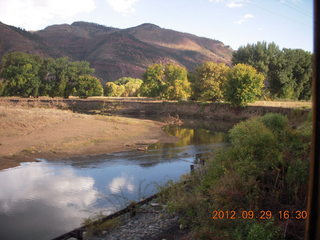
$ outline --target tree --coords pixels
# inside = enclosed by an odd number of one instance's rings
[[[77,81],[81,75],[89,75],[93,73],[94,69],[90,68],[89,62],[83,61],[79,61],[71,62],[66,56],[61,58],[53,59],[44,59],[43,63],[40,70],[41,85],[40,90],[43,95],[48,95],[52,97],[59,96],[67,98],[71,95],[75,94],[75,90],[77,85],[78,85]]]
[[[143,80],[136,78],[127,77],[123,77],[114,82],[115,84],[124,86],[124,91],[122,95],[121,96],[127,97],[131,97],[138,96],[140,88],[143,83]]]
[[[66,88],[65,88],[63,96],[67,99],[70,95],[74,94],[75,87],[79,84],[77,82],[80,78],[80,76],[89,75],[93,73],[94,73],[94,69],[90,68],[90,66],[89,62],[85,61],[77,61],[73,62],[69,62],[67,66],[67,73],[66,71],[67,81]]]
[[[244,64],[237,64],[228,72],[226,85],[225,88],[225,96],[226,100],[230,102],[234,105],[240,106],[244,106],[248,103],[256,100],[257,96],[261,95],[263,86],[264,76],[256,71],[256,69],[251,66]]]
[[[191,85],[187,77],[188,72],[187,72],[186,68],[170,63],[172,64],[169,64],[165,65],[164,72],[164,77],[163,82],[166,84],[164,84],[162,93],[159,95],[163,98],[171,100],[177,100],[188,99],[191,95]]]
[[[68,71],[69,59],[66,57],[61,57],[63,58],[58,58],[53,60],[50,64],[49,68],[50,72],[48,72],[48,76],[50,84],[50,88],[49,95],[51,97],[61,96],[60,97],[64,96],[64,94],[67,84],[68,80],[68,76],[67,75]]]
[[[4,81],[0,79],[0,96],[4,96],[4,92],[5,86]]]
[[[161,64],[154,64],[150,66],[149,66],[146,71],[143,75],[143,83],[141,86],[141,93],[143,96],[152,97],[156,97],[160,96],[161,92],[162,92],[165,85],[164,78],[164,66]]]
[[[222,100],[223,96],[223,86],[226,82],[227,74],[230,68],[225,64],[223,63],[205,62],[196,68],[194,76],[194,81],[193,85],[194,91],[194,98],[199,100],[210,101]]]
[[[188,99],[191,95],[191,86],[190,82],[186,79],[180,80],[181,79],[177,79],[173,81],[173,82],[170,86],[166,88],[162,95],[163,98],[173,100],[183,100]]]
[[[79,76],[79,78],[76,82],[75,89],[77,95],[81,98],[86,98],[92,96],[99,96],[103,95],[103,88],[99,80],[95,77],[88,75],[81,75],[83,76]]]
[[[254,67],[257,71],[262,73],[266,76],[268,75],[270,62],[271,62],[278,57],[281,52],[281,51],[278,46],[274,43],[267,44],[266,42],[258,42],[255,44],[248,44],[245,46],[239,48],[238,50],[233,53],[232,62],[235,65],[239,63],[242,63],[250,65]]]
[[[183,67],[172,63],[164,65],[160,64],[156,64],[149,66],[144,75],[143,79],[143,83],[141,87],[141,94],[144,96],[155,97],[159,97],[172,100],[186,99],[191,96],[191,90],[190,83],[187,76],[187,70]]]
[[[3,56],[2,61],[0,77],[4,78],[4,83],[5,87],[3,90],[3,94],[7,96],[21,96],[26,97],[33,96],[35,97],[39,95],[40,80],[39,75],[39,71],[42,61],[39,57],[32,55],[24,53],[18,52],[13,52],[7,54]]]
[[[264,74],[266,78],[266,84],[272,96],[275,97],[293,99],[302,99],[306,100],[310,99],[311,95],[312,61],[312,56],[309,52],[299,49],[284,49],[280,50],[278,46],[273,43],[268,44],[265,42],[259,42],[256,44],[248,45],[244,47],[240,47],[235,53],[234,51],[232,60],[233,64],[243,63],[248,64],[256,68],[260,72]]]
[[[282,53],[278,57],[275,61],[270,64],[269,78],[270,86],[269,86],[271,93],[275,96],[280,98],[297,99],[301,100],[302,99],[306,100],[310,99],[311,95],[312,69],[312,57],[311,53],[305,51],[300,49],[283,49]]]
[[[107,82],[105,88],[105,96],[114,97],[118,97],[122,96],[123,92],[124,94],[125,88],[123,85],[118,85],[113,82]]]

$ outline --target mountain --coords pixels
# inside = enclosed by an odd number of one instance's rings
[[[63,56],[63,53],[52,47],[47,45],[43,39],[39,37],[35,34],[26,31],[22,29],[7,25],[0,22],[0,58],[7,52],[17,51],[35,54],[44,57],[56,57]]]
[[[124,29],[113,28],[93,23],[83,22],[75,22],[70,25],[66,24],[49,26],[42,30],[34,32],[28,32],[22,29],[0,23],[0,58],[7,52],[14,51],[21,51],[35,54],[46,57],[54,57],[67,56],[74,60],[85,60],[90,62],[92,67],[96,69],[96,76],[100,77],[104,82],[108,81],[112,81],[124,76],[141,77],[147,66],[153,63],[161,63],[174,62],[182,65],[191,70],[201,62],[208,61],[223,62],[229,64],[231,61],[232,49],[219,41],[201,37],[190,34],[162,28],[153,24],[146,23],[135,27]]]

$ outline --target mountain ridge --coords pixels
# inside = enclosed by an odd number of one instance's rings
[[[95,75],[103,80],[103,82],[112,81],[124,76],[141,77],[147,66],[154,63],[164,63],[173,62],[184,66],[190,70],[194,70],[195,66],[205,61],[223,62],[227,64],[231,62],[232,49],[224,44],[220,41],[194,35],[190,33],[185,33],[169,29],[166,29],[151,23],[144,23],[137,26],[124,29],[114,28],[94,23],[79,21],[70,24],[55,24],[38,31],[29,32],[0,22],[0,58],[6,53],[13,51],[20,51],[35,54],[44,57],[59,57],[66,56],[74,60],[82,60],[89,61],[92,67],[96,69]]]

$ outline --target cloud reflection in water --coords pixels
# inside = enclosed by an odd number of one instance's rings
[[[45,163],[31,163],[26,165],[5,171],[0,171],[0,225],[2,229],[0,232],[0,239],[20,239],[19,231],[22,234],[32,230],[32,226],[37,226],[38,231],[33,237],[38,236],[38,239],[44,239],[52,237],[78,226],[89,213],[83,210],[88,210],[93,203],[95,203],[98,197],[98,193],[94,186],[95,180],[91,177],[77,176],[71,168],[48,168]],[[45,231],[48,235],[48,228],[53,235],[49,237],[44,237]],[[20,230],[15,232],[15,227],[19,225]],[[28,239],[24,234],[21,239]],[[19,214],[19,218],[14,217]]]

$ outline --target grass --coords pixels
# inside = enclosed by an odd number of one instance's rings
[[[308,109],[312,107],[312,102],[310,101],[298,101],[286,100],[283,100],[279,101],[257,101],[253,103],[250,103],[247,105],[252,106],[262,106],[275,107],[294,108],[306,108]]]

